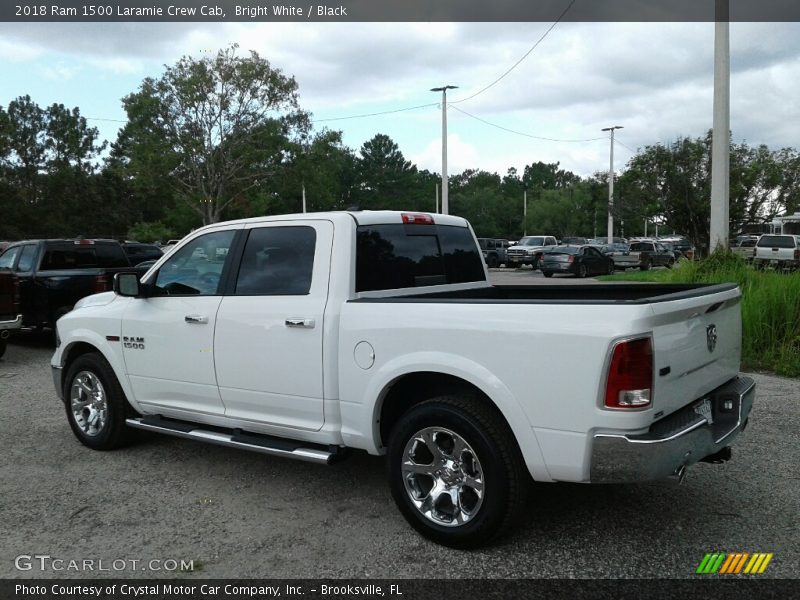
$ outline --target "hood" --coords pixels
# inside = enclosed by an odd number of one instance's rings
[[[95,306],[102,306],[112,303],[116,297],[116,294],[112,291],[108,292],[104,292],[88,296],[83,298],[76,303],[73,310]]]

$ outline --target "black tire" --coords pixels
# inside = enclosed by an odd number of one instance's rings
[[[487,261],[489,269],[490,268],[497,268],[498,266],[498,261],[497,257],[493,256],[490,256]]]
[[[640,270],[642,271],[646,271],[650,269],[651,265],[649,261],[645,260],[640,265]]]
[[[0,339],[0,359],[5,354],[7,347],[7,341],[3,339]]]
[[[587,277],[588,271],[586,265],[582,263],[580,263],[577,267],[576,273],[576,277],[580,278],[584,278]]]
[[[542,271],[542,273],[544,276],[545,277],[550,278],[553,276],[553,272],[547,271]]]
[[[134,438],[136,432],[125,425],[126,418],[135,415],[127,400],[111,367],[104,357],[98,353],[90,353],[79,356],[70,366],[64,381],[64,394],[67,417],[74,434],[83,445],[96,450],[110,450],[122,447],[130,443]],[[73,410],[73,386],[82,387],[80,382],[75,379],[79,377],[91,389],[104,393],[106,409],[102,426],[94,429],[89,425],[91,419],[91,409],[87,406],[82,411],[83,424],[79,424]],[[89,397],[85,391],[81,395],[78,391],[78,400]],[[98,380],[101,388],[96,385]]]
[[[613,262],[614,261],[612,261],[608,263],[607,268],[607,275],[613,275],[615,271],[615,266]]]
[[[672,269],[675,263],[675,259],[671,257],[666,265],[668,269]]]
[[[540,255],[536,255],[532,264],[532,269],[535,270],[540,269],[541,261],[542,263],[542,258]]]
[[[458,548],[473,548],[486,545],[507,531],[514,523],[524,504],[530,478],[512,433],[507,424],[486,399],[470,395],[446,395],[433,398],[416,405],[401,417],[392,432],[388,445],[387,462],[389,481],[393,498],[404,517],[423,536],[442,545]],[[458,496],[459,510],[451,502],[449,508],[463,517],[465,508],[471,503],[474,511],[463,523],[450,526],[434,521],[434,513],[445,516],[449,497],[443,494],[444,504],[434,504],[429,518],[412,502],[410,489],[419,478],[428,478],[426,474],[404,476],[402,468],[408,452],[420,447],[421,433],[433,432],[430,440],[441,450],[438,454],[442,461],[447,460],[446,440],[455,441],[451,434],[460,438],[467,445],[459,456],[460,465],[455,472],[463,475],[471,468],[475,468],[473,475],[480,474],[483,488],[480,501],[472,488],[465,484]],[[431,475],[428,491],[418,490],[420,501],[429,497],[434,479]],[[436,469],[438,464],[434,454],[430,453],[431,470]],[[437,439],[444,438],[445,446],[438,446]],[[445,466],[435,473],[445,473]],[[422,452],[430,447],[425,443]]]

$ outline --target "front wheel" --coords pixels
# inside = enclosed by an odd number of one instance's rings
[[[666,265],[668,269],[670,269],[674,266],[675,262],[675,259],[671,257]]]
[[[549,278],[553,277],[553,272],[547,271],[542,271],[543,276],[547,278]]]
[[[74,434],[83,445],[96,450],[109,450],[124,446],[132,440],[133,431],[125,425],[126,417],[132,412],[112,368],[100,353],[89,353],[81,356],[74,361],[68,370],[64,386],[65,406],[68,420]]]
[[[474,548],[488,543],[506,531],[514,522],[523,505],[528,478],[522,458],[509,427],[483,397],[447,395],[434,398],[418,404],[401,417],[391,435],[388,447],[388,473],[392,495],[401,513],[418,532],[437,543],[458,548]]]
[[[642,271],[646,271],[650,269],[651,267],[651,265],[649,261],[643,261],[640,266],[640,270]]]
[[[579,264],[577,268],[576,275],[578,278],[586,278],[588,273],[586,265],[581,263],[582,264]]]
[[[613,275],[615,271],[615,266],[613,262],[613,261],[608,263],[607,268],[607,275]]]
[[[7,347],[7,341],[3,339],[0,339],[0,358],[5,354]]]

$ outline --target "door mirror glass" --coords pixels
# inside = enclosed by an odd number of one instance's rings
[[[117,273],[114,277],[113,289],[116,294],[125,297],[138,297],[140,294],[140,286],[137,274],[133,273]]]

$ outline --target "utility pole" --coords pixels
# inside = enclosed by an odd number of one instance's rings
[[[710,215],[710,243],[709,252],[713,252],[717,247],[728,248],[729,221],[729,190],[730,116],[730,55],[729,32],[729,0],[715,0],[714,84],[713,112],[711,198]]]
[[[435,212],[439,214],[439,186],[437,183],[435,190]]]
[[[613,241],[613,196],[614,174],[614,131],[617,129],[621,129],[624,127],[616,125],[608,128],[603,128],[602,131],[610,131],[610,163],[608,181],[609,179],[609,190],[608,213],[607,243],[611,244]]]
[[[523,212],[524,217],[523,226],[523,236],[527,236],[527,184],[524,184],[523,187],[524,192],[523,195],[524,199]]]
[[[304,183],[302,185],[302,212],[305,213],[307,212],[306,197],[306,193]]]
[[[447,155],[447,105],[446,94],[448,89],[457,89],[457,86],[445,85],[446,86],[431,89],[430,91],[438,92],[442,91],[442,210],[442,214],[449,215],[448,192]]]

